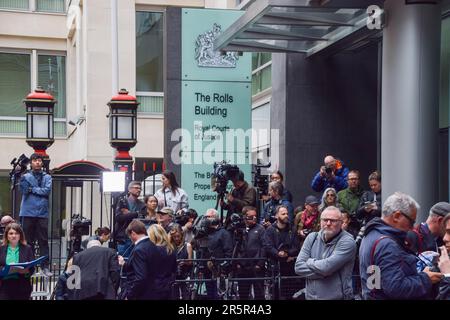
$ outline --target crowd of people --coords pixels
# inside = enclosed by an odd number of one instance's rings
[[[370,190],[364,192],[360,183],[360,171],[348,169],[344,162],[329,155],[312,179],[311,188],[316,192],[306,196],[302,205],[294,208],[292,194],[284,186],[282,173],[278,171],[271,173],[267,194],[257,200],[258,193],[246,180],[242,170],[230,179],[234,187],[219,204],[228,212],[223,221],[216,209],[208,209],[202,216],[189,206],[188,195],[179,185],[173,172],[167,170],[162,173],[162,188],[141,200],[141,182],[135,181],[129,182],[127,195],[116,203],[113,234],[107,227],[97,229],[95,235],[83,240],[83,250],[72,257],[60,277],[55,292],[56,299],[120,299],[129,300],[152,299],[192,299],[192,290],[189,281],[195,271],[195,279],[204,281],[205,299],[220,299],[218,279],[237,278],[236,297],[245,300],[251,298],[261,300],[266,298],[265,280],[268,272],[279,274],[281,278],[280,285],[273,288],[273,298],[277,299],[340,300],[363,299],[450,299],[450,203],[440,202],[429,209],[429,216],[425,222],[416,224],[417,212],[421,206],[409,195],[397,191],[382,202],[381,195],[381,174],[376,171],[370,174],[368,180]],[[48,254],[43,227],[48,216],[48,202],[49,175],[42,173],[38,165],[39,157],[32,157],[32,171],[26,175],[21,183],[25,204],[21,210],[22,225],[4,217],[1,222],[5,228],[3,244],[0,248],[0,267],[14,263],[34,260],[34,251],[24,238],[39,243],[40,255]],[[30,277],[35,269],[20,269],[3,278],[0,285],[0,299],[28,299],[31,292]],[[78,285],[72,281],[79,268]],[[261,210],[256,206],[259,199],[264,203]],[[111,238],[112,248],[104,246]]]

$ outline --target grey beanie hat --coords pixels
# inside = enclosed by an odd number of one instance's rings
[[[443,217],[450,213],[450,203],[446,202],[438,202],[432,206],[429,213],[431,214],[435,214]]]

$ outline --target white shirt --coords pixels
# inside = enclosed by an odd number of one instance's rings
[[[164,207],[170,207],[173,211],[175,215],[180,209],[187,211],[189,207],[188,196],[186,192],[182,188],[178,188],[175,196],[170,188],[166,188],[163,193],[163,187],[156,192],[154,196],[158,199],[158,208],[160,209]]]

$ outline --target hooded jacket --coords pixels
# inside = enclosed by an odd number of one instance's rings
[[[422,272],[418,273],[416,269],[416,263],[417,259],[415,255],[408,251],[405,245],[406,232],[400,230],[390,226],[384,222],[381,218],[375,217],[366,225],[365,236],[362,241],[359,252],[361,281],[363,297],[365,299],[421,299],[428,298],[431,292],[432,284],[427,274]],[[371,281],[376,279],[376,275],[365,272],[371,264],[379,268],[379,273],[380,287],[376,288],[377,281]],[[367,284],[375,284],[375,289],[369,289]]]

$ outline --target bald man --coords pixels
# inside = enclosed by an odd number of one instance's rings
[[[320,167],[319,171],[314,177],[311,184],[312,189],[317,192],[323,192],[327,188],[333,188],[338,191],[348,188],[347,177],[349,173],[349,170],[340,159],[335,159],[332,155],[327,155],[324,159],[324,165]]]

